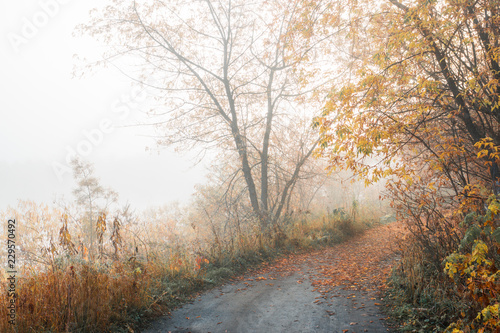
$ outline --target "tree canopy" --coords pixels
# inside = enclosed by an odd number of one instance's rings
[[[345,11],[339,14],[346,29],[345,38],[355,51],[349,59],[350,75],[332,89],[322,115],[315,120],[322,134],[322,154],[329,157],[332,166],[340,164],[349,167],[374,180],[384,176],[394,175],[411,183],[425,181],[428,188],[432,189],[434,185],[448,188],[451,196],[475,196],[470,188],[473,184],[493,190],[498,176],[498,160],[495,147],[500,143],[498,128],[500,117],[498,106],[500,88],[499,84],[498,5],[493,1],[402,1],[382,1],[375,6],[349,1],[344,2]],[[377,160],[365,159],[369,156],[375,156]]]

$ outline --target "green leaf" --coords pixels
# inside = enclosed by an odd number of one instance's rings
[[[475,220],[477,215],[475,212],[473,212],[468,214],[467,214],[462,223],[461,224],[462,227],[471,225]]]
[[[497,228],[491,235],[494,240],[498,243],[500,243],[500,228]]]
[[[471,243],[478,239],[481,233],[481,230],[478,225],[474,224],[469,228],[465,234],[465,235],[461,242],[460,249],[462,249]]]

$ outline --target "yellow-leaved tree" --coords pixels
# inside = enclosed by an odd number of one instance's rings
[[[345,33],[338,40],[339,49],[338,66],[345,74],[333,85],[321,115],[314,120],[322,137],[319,154],[329,159],[331,168],[342,167],[353,169],[369,183],[389,176],[388,189],[393,203],[413,234],[417,245],[423,251],[426,262],[437,275],[443,275],[443,261],[457,249],[457,255],[448,258],[447,272],[453,272],[459,293],[471,304],[463,314],[462,322],[453,327],[457,330],[498,330],[498,246],[496,229],[499,225],[494,206],[499,189],[500,101],[500,2],[491,0],[405,0],[365,1],[344,0],[330,2],[303,1],[303,26],[307,26],[308,14],[323,6],[321,22],[328,29],[336,28]],[[312,31],[297,31],[297,39],[323,33],[320,28]],[[452,315],[449,320],[458,320]]]

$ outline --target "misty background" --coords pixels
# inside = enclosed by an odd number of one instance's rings
[[[72,72],[87,61],[99,60],[103,47],[90,38],[72,37],[75,26],[87,21],[91,9],[100,7],[99,1],[29,0],[31,1],[0,2],[0,40],[1,83],[0,108],[3,120],[0,124],[0,209],[15,205],[18,199],[24,199],[51,203],[57,195],[70,199],[74,183],[68,161],[76,154],[95,165],[95,172],[103,186],[110,187],[119,193],[119,202],[128,202],[135,208],[141,209],[177,200],[185,203],[194,191],[195,184],[203,182],[207,161],[196,164],[198,160],[193,152],[185,152],[181,155],[162,147],[159,154],[154,138],[155,132],[153,126],[135,126],[149,121],[145,113],[148,107],[144,100],[144,91],[133,87],[130,80],[115,68],[99,69],[81,78],[73,78]]]

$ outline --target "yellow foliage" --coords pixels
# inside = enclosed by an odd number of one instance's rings
[[[488,234],[491,235],[484,240],[478,239],[474,240],[474,244],[471,253],[459,254],[455,252],[446,259],[445,271],[459,286],[465,277],[465,286],[472,300],[482,308],[471,323],[465,323],[464,328],[471,329],[478,328],[477,332],[486,332],[497,331],[500,327],[500,323],[498,297],[500,296],[500,270],[498,270],[491,255],[493,249],[498,251],[500,247],[493,229],[495,216],[499,210],[498,202],[495,196],[491,196],[487,213],[479,226],[481,233],[475,237]],[[463,332],[456,328],[452,331]],[[486,245],[487,240],[491,246]],[[454,327],[460,323],[454,323]]]

